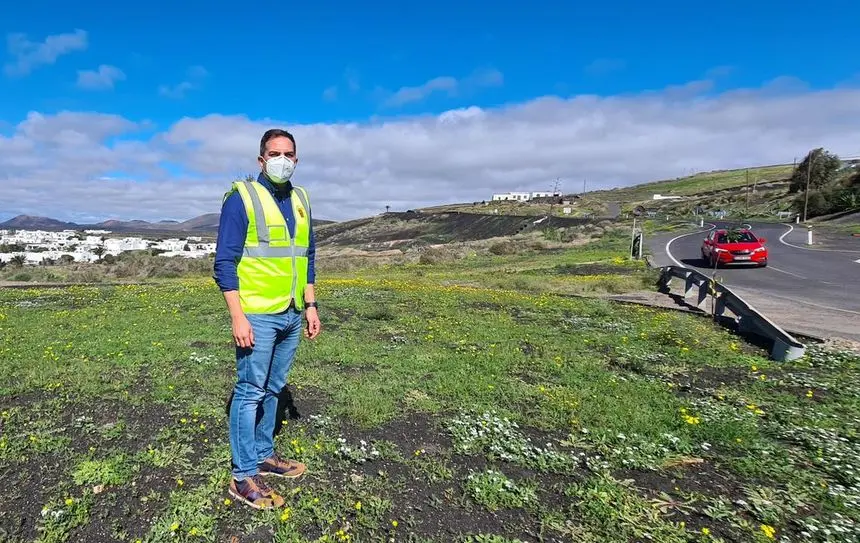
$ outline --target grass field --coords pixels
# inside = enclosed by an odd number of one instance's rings
[[[610,191],[600,191],[589,194],[593,198],[603,200],[637,201],[650,200],[653,194],[688,196],[729,189],[745,187],[748,179],[751,187],[754,183],[764,183],[787,179],[791,176],[793,168],[791,164],[701,173],[690,176],[669,180],[658,181]]]
[[[257,513],[227,499],[230,463],[225,410],[235,373],[229,323],[219,292],[209,279],[172,280],[161,285],[0,290],[0,536],[0,541],[242,541],[451,541],[497,543],[517,541],[658,542],[755,541],[854,541],[860,533],[859,357],[813,350],[808,358],[785,365],[767,361],[764,352],[697,316],[562,295],[578,292],[644,281],[645,272],[621,257],[622,243],[611,239],[599,245],[535,255],[495,255],[323,276],[318,286],[324,332],[316,342],[301,343],[276,444],[281,453],[308,463],[309,473],[297,482],[272,482],[287,497],[286,509]]]

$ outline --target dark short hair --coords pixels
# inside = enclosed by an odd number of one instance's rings
[[[289,132],[285,130],[281,129],[268,129],[263,135],[261,139],[260,146],[260,156],[264,156],[266,148],[266,144],[272,139],[278,137],[285,137],[289,139],[293,144],[296,149],[296,144],[294,136]]]

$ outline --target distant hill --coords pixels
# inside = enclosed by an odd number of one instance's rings
[[[543,221],[536,216],[498,215],[455,212],[429,213],[411,211],[407,212],[389,212],[377,216],[342,222],[325,226],[316,231],[316,239],[320,244],[338,246],[360,246],[365,249],[386,249],[456,242],[462,242],[509,236],[528,232],[542,227]],[[554,227],[580,226],[592,222],[586,219],[556,217],[551,220]]]
[[[52,231],[98,229],[132,233],[141,232],[188,233],[213,234],[217,232],[220,213],[209,213],[180,222],[171,220],[165,220],[153,223],[141,220],[134,220],[126,221],[113,219],[91,224],[82,224],[61,221],[47,217],[20,215],[4,222],[0,223],[0,229],[37,230]],[[314,226],[333,223],[333,221],[313,219]]]
[[[0,229],[15,229],[38,230],[58,230],[73,229],[78,226],[73,223],[65,222],[45,217],[23,215],[19,215],[11,219],[0,224]]]
[[[745,189],[747,185],[764,185],[783,182],[790,177],[794,168],[793,164],[785,164],[703,172],[679,178],[645,183],[633,186],[589,192],[588,197],[602,201],[639,201],[651,199],[654,194],[687,197],[701,197],[729,190]]]

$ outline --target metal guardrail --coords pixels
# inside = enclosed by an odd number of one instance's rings
[[[684,300],[696,296],[695,306],[701,308],[710,295],[713,300],[713,315],[720,317],[725,316],[726,308],[733,313],[740,333],[752,333],[773,341],[770,356],[776,361],[790,361],[804,356],[806,347],[790,334],[755,309],[727,287],[713,280],[709,277],[695,270],[678,266],[663,266],[658,284],[661,292],[669,292],[671,280],[677,278],[684,280]]]

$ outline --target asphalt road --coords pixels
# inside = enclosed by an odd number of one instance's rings
[[[844,316],[843,327],[860,335],[860,248],[857,238],[828,239],[828,248],[806,247],[807,233],[805,228],[781,224],[751,223],[752,230],[757,236],[766,238],[769,251],[768,267],[762,268],[721,267],[716,270],[717,279],[725,285],[788,303],[799,309],[806,308],[813,313],[817,309]],[[705,223],[705,228],[695,232],[678,236],[653,237],[649,244],[657,266],[673,264],[695,269],[710,276],[714,272],[701,258],[701,245],[707,231],[713,226],[726,227],[726,223]]]

